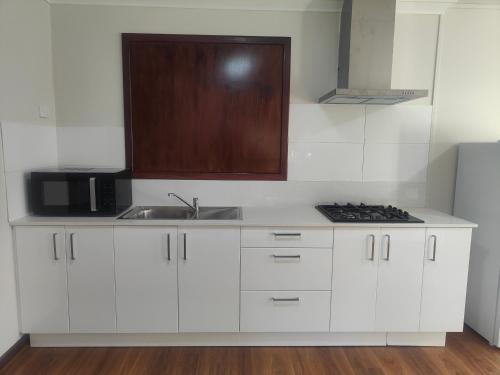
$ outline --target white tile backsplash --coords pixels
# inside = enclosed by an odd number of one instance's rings
[[[9,220],[14,220],[26,216],[29,211],[28,192],[28,176],[27,172],[13,171],[7,171],[5,174],[7,197],[8,216]]]
[[[134,204],[178,204],[166,197],[170,190],[188,197],[198,196],[203,205],[265,205],[310,204],[330,201],[393,204],[409,207],[420,207],[425,205],[425,187],[430,129],[431,106],[386,106],[291,104],[290,111],[288,181],[281,182],[259,181],[133,180]],[[57,165],[66,166],[125,167],[124,142],[124,129],[119,126],[65,126],[53,127],[24,124],[2,124],[9,216],[11,220],[27,214],[26,187],[26,172],[32,169]]]
[[[308,104],[290,104],[289,131],[289,135],[290,141],[334,142],[343,143],[364,143],[365,106],[355,105],[330,105]]]
[[[57,137],[57,131],[56,126],[38,125],[8,122],[2,122],[1,127],[3,143],[5,171],[25,171],[39,168],[52,167],[57,166],[58,162]]]
[[[57,138],[59,153],[59,165],[64,166],[92,167],[103,168],[109,167],[116,168],[125,168],[124,128],[120,126],[59,126],[57,132]]]
[[[184,180],[141,180],[133,180],[133,193],[134,205],[181,205],[177,200],[167,196],[168,192],[178,193],[188,200],[195,196],[200,199],[200,204],[206,206],[264,206],[309,205],[324,202],[364,202],[368,204],[392,204],[404,207],[423,207],[425,203],[425,183],[363,182],[316,182],[294,181],[278,182],[256,181],[226,181]]]
[[[429,143],[430,136],[431,122],[432,106],[395,105],[391,106],[367,106],[366,119],[366,143]]]
[[[288,180],[295,181],[362,181],[363,149],[363,144],[345,143],[294,142],[289,142]]]
[[[363,175],[364,181],[371,182],[377,181],[398,182],[425,182],[427,173],[429,146],[428,144],[365,144],[364,157],[364,166]]]
[[[29,210],[27,189],[28,191],[28,175],[31,170],[50,167],[56,167],[58,163],[57,130],[55,126],[26,124],[24,123],[2,122],[1,126],[5,175],[7,198],[7,207],[9,220],[14,220],[27,214]]]

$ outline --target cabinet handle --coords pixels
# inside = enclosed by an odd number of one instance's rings
[[[300,261],[301,255],[279,255],[273,254],[272,257],[276,259],[299,259]]]
[[[167,235],[167,260],[170,261],[171,261],[171,240],[170,242],[171,236],[169,232]]]
[[[53,233],[52,235],[53,253],[53,259],[56,261],[60,260],[59,259],[57,251],[57,237],[58,233]]]
[[[278,298],[272,297],[271,300],[276,303],[277,302],[300,302],[300,298],[299,297],[291,298]]]
[[[184,233],[183,236],[183,259],[186,260],[187,260],[187,233]]]
[[[76,260],[74,248],[74,233],[71,233],[70,236],[70,254],[71,260]]]
[[[433,238],[433,251],[432,258],[429,259],[432,261],[436,261],[436,257],[437,243],[437,236],[435,235],[431,235],[430,238]]]
[[[370,261],[374,261],[375,255],[375,235],[370,233],[369,238],[371,238],[371,255],[369,259]]]
[[[276,232],[272,234],[276,237],[301,237],[301,233],[297,232],[298,233],[276,233]]]
[[[95,212],[97,211],[96,196],[96,179],[95,177],[91,177],[90,179],[89,177],[89,181],[90,201],[90,208],[91,212]]]
[[[384,235],[384,238],[386,238],[386,244],[387,242],[386,251],[386,257],[384,259],[385,261],[389,261],[390,259],[390,252],[391,240],[391,236],[389,235]]]

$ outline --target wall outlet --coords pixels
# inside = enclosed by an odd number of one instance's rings
[[[48,106],[46,105],[39,105],[39,117],[42,118],[49,118],[50,116],[50,111]]]

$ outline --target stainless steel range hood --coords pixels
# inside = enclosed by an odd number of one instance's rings
[[[402,89],[391,89],[396,0],[345,0],[342,11],[339,50],[338,88],[331,91],[320,98],[318,103],[333,104],[377,104],[381,105],[394,104],[428,96],[428,90]]]

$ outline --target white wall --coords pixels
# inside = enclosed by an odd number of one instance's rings
[[[497,142],[500,138],[500,9],[495,9],[451,9],[443,16],[442,37],[438,72],[431,145],[428,195],[429,206],[451,213],[453,205],[458,143],[472,142]]]
[[[4,353],[19,337],[17,307],[17,302],[14,271],[14,264],[12,246],[12,239],[11,230],[8,222],[7,215],[6,185],[4,176],[1,137],[0,133],[0,355]]]
[[[50,20],[50,6],[43,0],[0,0],[0,124],[2,125],[0,151],[0,305],[0,355],[13,345],[19,337],[11,231],[8,222],[6,189],[10,200],[13,196],[13,202],[19,202],[19,196],[24,201],[24,193],[22,163],[28,158],[30,166],[40,157],[39,152],[43,155],[45,150],[37,148],[35,142],[38,132],[26,130],[32,127],[43,130],[49,128],[55,138],[55,104],[53,88]],[[39,118],[39,105],[49,113],[49,118]],[[11,134],[26,135],[21,143],[16,136],[11,138]],[[3,156],[5,149],[11,149],[9,160]],[[23,142],[32,147],[23,148]],[[7,170],[15,173],[10,174]]]

